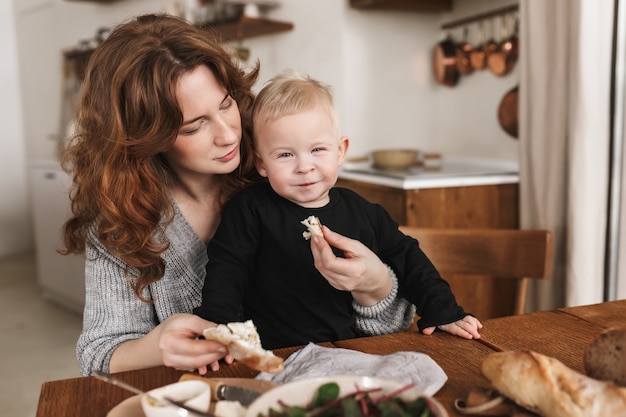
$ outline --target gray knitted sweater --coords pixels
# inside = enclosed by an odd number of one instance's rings
[[[164,277],[149,286],[144,296],[153,303],[144,303],[136,297],[126,277],[126,265],[118,258],[114,256],[92,236],[94,243],[87,246],[85,273],[86,296],[83,320],[83,328],[76,347],[81,374],[88,375],[95,369],[108,372],[110,359],[116,348],[126,341],[141,338],[170,316],[177,313],[190,313],[201,304],[201,294],[206,271],[207,255],[206,246],[195,233],[174,202],[175,217],[165,231],[170,243],[168,250],[162,255],[166,265]],[[415,314],[413,305],[397,295],[398,282],[392,270],[393,288],[388,297],[371,307],[364,307],[354,303],[358,326],[364,333],[372,335],[391,333],[403,330],[411,324]]]

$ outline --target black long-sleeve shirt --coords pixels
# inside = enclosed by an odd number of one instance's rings
[[[420,318],[419,329],[457,321],[467,314],[458,306],[447,282],[442,278],[414,239],[398,231],[398,225],[381,206],[369,202],[349,189],[333,188],[330,192],[330,203],[321,208],[304,208],[278,196],[266,181],[249,187],[241,192],[226,205],[219,228],[208,246],[207,274],[204,285],[202,306],[194,310],[196,314],[218,323],[252,319],[257,327],[264,347],[268,349],[318,342],[338,340],[362,336],[356,328],[351,293],[334,289],[314,267],[310,244],[302,235],[307,228],[299,222],[312,215],[317,216],[323,224],[339,234],[361,241],[395,271],[399,284],[399,295],[414,304]],[[336,255],[343,256],[341,252],[335,249]]]

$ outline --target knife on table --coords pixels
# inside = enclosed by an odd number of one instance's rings
[[[230,385],[219,379],[208,378],[191,374],[184,374],[179,380],[194,379],[201,380],[210,385],[211,389],[211,398],[216,400],[239,401],[243,406],[247,407],[257,398],[261,395],[261,392],[248,388],[234,385]]]

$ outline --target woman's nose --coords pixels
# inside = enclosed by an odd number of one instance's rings
[[[235,143],[241,139],[240,136],[239,130],[230,125],[225,121],[221,120],[215,123],[215,132],[214,130],[215,143],[218,145],[229,145]]]

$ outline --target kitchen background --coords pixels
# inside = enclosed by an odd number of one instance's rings
[[[453,88],[442,86],[435,82],[431,68],[431,50],[443,38],[442,23],[512,4],[510,0],[457,0],[448,12],[413,12],[352,9],[348,0],[283,0],[263,16],[293,24],[293,30],[243,40],[240,45],[250,49],[249,63],[259,59],[262,67],[259,88],[264,81],[285,68],[295,68],[333,85],[340,113],[343,133],[351,137],[350,156],[359,156],[381,147],[407,147],[450,154],[509,160],[517,160],[517,141],[504,132],[498,123],[497,108],[503,96],[518,80],[517,70],[498,78],[485,69],[465,77]],[[103,3],[61,0],[16,0],[0,4],[2,49],[11,59],[2,60],[2,124],[5,128],[3,141],[8,144],[0,157],[0,193],[5,196],[0,204],[0,256],[33,250],[32,200],[30,181],[34,169],[46,167],[57,158],[62,113],[64,52],[94,38],[99,28],[107,28],[136,14],[161,11],[170,6],[173,0],[121,0]],[[477,42],[477,24],[469,26],[469,41]],[[460,41],[462,28],[452,29],[452,35]]]
[[[25,402],[33,408],[41,381],[77,375],[72,339],[79,332],[80,316],[72,314],[66,317],[46,303],[34,307],[39,300],[32,261],[43,256],[39,244],[47,246],[45,253],[54,259],[57,276],[73,276],[72,292],[81,295],[82,264],[53,253],[58,241],[58,220],[67,214],[66,178],[58,172],[58,144],[62,138],[64,53],[93,38],[99,29],[109,27],[139,13],[163,11],[173,0],[117,0],[101,2],[70,0],[15,0],[0,2],[0,93],[0,120],[3,148],[0,158],[0,306],[4,307],[0,329],[5,334],[0,347],[5,353],[0,370],[11,378],[0,382],[0,404],[29,392]],[[431,50],[443,38],[442,24],[517,3],[513,0],[453,0],[453,10],[433,13],[353,9],[347,0],[283,0],[264,16],[293,24],[293,30],[244,40],[240,45],[250,50],[249,63],[259,59],[262,67],[259,89],[263,82],[286,67],[301,70],[334,86],[344,134],[351,136],[350,156],[360,156],[380,147],[408,147],[447,154],[517,162],[521,155],[518,142],[502,130],[496,117],[500,100],[521,78],[519,65],[507,76],[497,77],[487,71],[473,72],[451,88],[436,84],[431,69]],[[568,47],[580,40],[580,48],[591,45],[595,52],[606,49],[592,43],[597,27],[575,32],[582,19],[565,21],[573,15],[561,13],[566,7],[586,4],[585,18],[596,17],[590,10],[600,8],[595,2],[552,0],[532,21],[559,28],[555,21],[572,28],[574,36],[560,38]],[[574,130],[584,144],[597,150],[605,132],[587,121],[588,111],[569,116],[588,129]],[[545,66],[532,74],[542,88],[542,81],[569,80],[574,71],[552,72],[558,65]],[[570,95],[566,106],[548,107],[555,102],[544,99],[545,113],[533,127],[542,127],[555,119],[553,110],[571,106]],[[585,244],[593,244],[586,235],[577,241],[574,259],[590,258]],[[586,178],[598,166],[577,158],[576,171]],[[581,89],[580,102],[603,111],[603,103],[588,99],[589,92]],[[552,130],[536,137],[550,144],[573,136],[557,136]],[[609,66],[589,58],[588,48],[579,60],[592,68]],[[604,226],[592,213],[584,217],[592,230],[601,230]],[[582,280],[599,279],[600,273],[581,268]],[[527,9],[542,9],[541,2],[523,2]],[[539,182],[564,174],[550,170]],[[470,25],[470,42],[476,42],[476,25]],[[553,193],[552,198],[564,201],[567,191]],[[582,188],[580,200],[590,200],[588,190]],[[462,27],[452,31],[455,38],[460,40]],[[604,28],[610,26],[609,20],[596,20]],[[26,280],[23,292],[12,290]],[[548,37],[536,36],[534,47]],[[583,147],[579,155],[595,156]],[[583,182],[573,182],[571,188],[587,185]],[[547,50],[558,43],[545,41]],[[562,232],[560,220],[554,230]],[[552,154],[571,155],[560,150]],[[45,366],[57,368],[53,374]],[[8,351],[4,345],[14,342]],[[74,327],[58,331],[69,324]],[[622,283],[621,298],[626,290]]]
[[[59,223],[67,214],[67,180],[58,170],[58,145],[63,131],[64,55],[82,42],[92,40],[99,29],[110,27],[136,14],[163,10],[173,0],[120,0],[101,3],[63,0],[0,0],[0,122],[3,146],[0,155],[0,310],[1,349],[0,370],[0,402],[8,415],[33,417],[42,381],[75,377],[79,374],[73,348],[81,326],[80,307],[83,292],[81,259],[56,255]],[[334,86],[344,134],[351,136],[350,156],[359,156],[379,147],[408,147],[451,154],[517,161],[517,143],[500,128],[497,119],[498,104],[502,97],[518,81],[518,70],[500,79],[484,70],[463,78],[453,89],[435,83],[431,69],[431,51],[443,35],[441,23],[512,4],[511,0],[456,0],[452,11],[431,13],[351,9],[348,0],[282,0],[265,17],[293,24],[293,30],[244,40],[242,46],[250,49],[249,63],[259,59],[262,66],[260,86],[273,75],[286,68],[296,68]],[[37,273],[59,280],[57,288],[69,309],[60,308],[41,299]],[[476,42],[476,26],[471,26],[471,41]],[[460,29],[452,33],[460,39]]]

